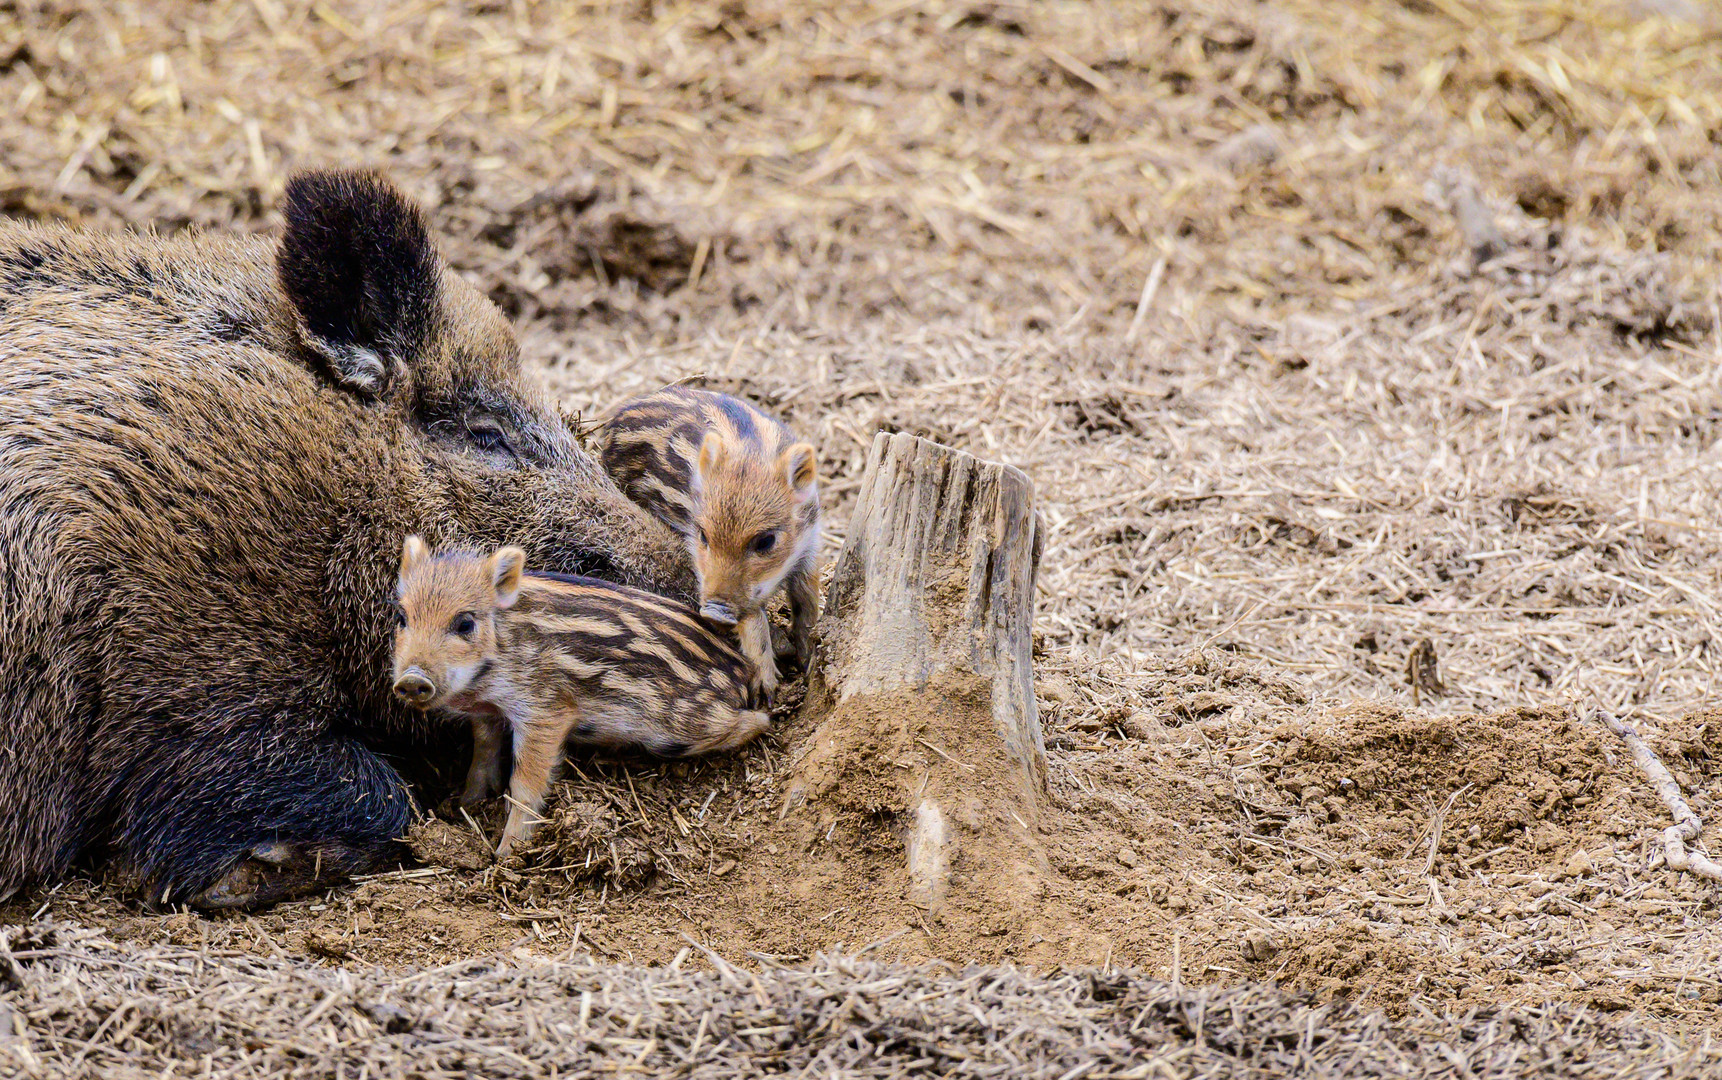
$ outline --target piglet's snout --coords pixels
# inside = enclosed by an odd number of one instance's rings
[[[738,618],[734,606],[727,602],[716,600],[708,600],[703,605],[700,612],[702,617],[709,622],[722,626],[733,626],[737,624]]]
[[[413,667],[402,675],[394,682],[394,693],[409,705],[422,706],[429,702],[436,694],[436,685],[418,669]]]

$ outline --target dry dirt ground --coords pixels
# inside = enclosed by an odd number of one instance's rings
[[[1044,892],[1025,921],[969,908],[931,916],[908,904],[891,814],[837,798],[820,818],[778,815],[785,766],[808,731],[789,694],[778,731],[740,755],[686,764],[579,758],[526,865],[467,869],[459,822],[439,861],[258,915],[150,913],[91,880],[13,900],[5,919],[53,923],[53,948],[13,930],[13,951],[45,968],[81,940],[119,955],[249,957],[290,968],[436,968],[475,958],[591,955],[618,965],[798,965],[836,947],[880,960],[1131,969],[1184,987],[1270,981],[1403,1021],[1500,1005],[1562,1003],[1627,1021],[1694,1049],[1669,1075],[1706,1068],[1722,1002],[1719,888],[1662,864],[1663,808],[1594,711],[1612,711],[1644,731],[1702,817],[1722,810],[1722,587],[1722,342],[1717,235],[1722,222],[1722,45],[1703,4],[1465,0],[1084,3],[951,0],[514,3],[217,3],[0,3],[0,211],[90,225],[267,229],[287,170],[326,162],[380,164],[431,208],[447,254],[517,320],[525,350],[569,407],[586,411],[690,373],[761,402],[819,443],[834,553],[875,430],[909,430],[1024,469],[1050,527],[1040,582],[1035,656],[1049,758]],[[75,1038],[126,1050],[100,1013]]]

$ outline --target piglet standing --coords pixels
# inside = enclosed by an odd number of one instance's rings
[[[461,803],[471,806],[496,792],[502,780],[501,740],[503,724],[511,729],[515,761],[508,787],[511,807],[497,854],[505,857],[531,836],[566,743],[642,749],[668,758],[737,748],[769,728],[769,714],[753,708],[748,662],[703,624],[692,609],[646,592],[584,577],[526,573],[522,549],[506,546],[486,556],[464,552],[433,556],[419,537],[409,535],[404,544],[398,581],[393,660],[393,692],[414,709],[445,709],[467,716],[473,724],[474,753]]]
[[[797,660],[805,664],[818,611],[816,559],[820,539],[821,517],[814,446],[798,440],[783,423],[738,398],[678,384],[621,402],[601,420],[592,443],[605,468],[626,494],[686,539],[698,578],[702,617],[716,625],[736,628],[743,654],[756,666],[756,685],[770,695],[779,681],[764,604],[781,588],[787,589],[792,611],[792,647]]]

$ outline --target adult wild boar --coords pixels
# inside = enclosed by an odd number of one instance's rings
[[[394,858],[413,806],[403,779],[375,750],[413,730],[410,712],[392,700],[389,676],[391,592],[403,536],[418,532],[435,544],[522,545],[543,569],[594,575],[691,599],[692,576],[678,540],[624,497],[577,445],[559,414],[523,379],[516,342],[499,311],[441,262],[418,209],[375,175],[320,171],[289,182],[279,244],[256,238],[84,234],[69,230],[0,222],[0,748],[0,893],[63,873],[81,856],[107,856],[153,899],[218,907],[268,903]]]

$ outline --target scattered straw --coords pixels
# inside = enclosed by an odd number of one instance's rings
[[[296,1076],[538,1077],[622,1073],[720,1078],[771,1074],[891,1078],[933,1075],[1041,1080],[1390,1075],[1513,1078],[1695,1077],[1722,1066],[1722,1054],[1563,1009],[1480,1008],[1448,1019],[1427,1012],[1396,1021],[1344,1006],[1325,1006],[1258,987],[1222,991],[1181,989],[1124,972],[1037,975],[1015,968],[900,967],[837,954],[817,956],[807,967],[743,972],[701,946],[714,970],[616,968],[573,957],[519,964],[484,958],[437,970],[430,979],[372,969],[306,969],[276,961],[167,947],[139,949],[89,935],[61,941],[53,928],[37,928],[17,985],[0,994],[15,1033],[0,1039],[0,1058],[36,1077],[205,1075]]]

